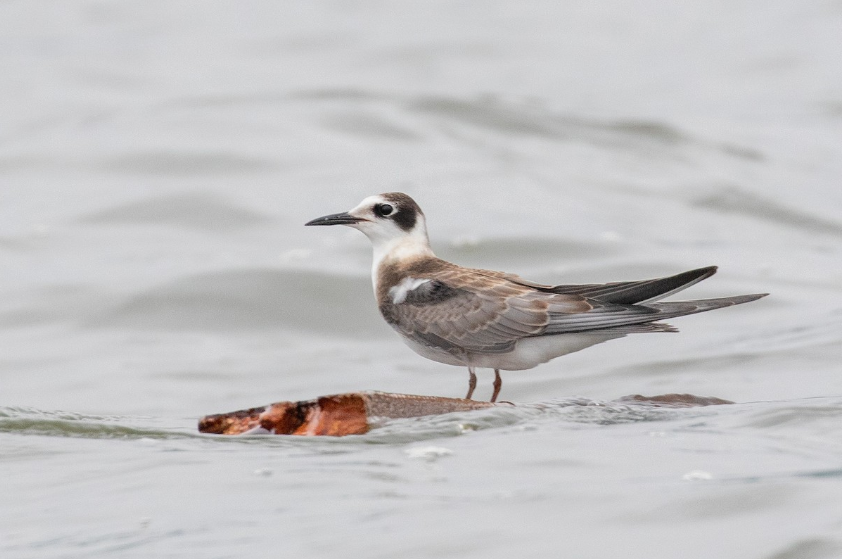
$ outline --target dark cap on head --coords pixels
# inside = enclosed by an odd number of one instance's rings
[[[422,210],[414,200],[409,196],[403,193],[398,192],[382,193],[382,198],[391,203],[397,208],[397,212],[392,217],[393,221],[403,230],[408,232],[413,229],[417,221],[418,216],[423,214]]]

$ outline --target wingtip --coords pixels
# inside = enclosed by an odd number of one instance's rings
[[[733,297],[734,301],[733,305],[734,304],[741,304],[754,301],[760,299],[769,295],[769,293],[762,293],[760,294],[751,294],[740,296]]]
[[[678,275],[675,277],[692,277],[693,279],[687,283],[683,289],[708,278],[715,274],[718,270],[718,266],[712,265],[691,270]]]

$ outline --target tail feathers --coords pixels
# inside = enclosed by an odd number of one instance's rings
[[[751,294],[746,295],[712,299],[648,304],[644,306],[655,308],[661,312],[656,315],[658,320],[668,319],[717,309],[750,302],[764,297],[769,294]],[[658,332],[678,332],[677,328],[669,324],[660,322],[648,322],[615,327],[605,330],[624,334]]]
[[[762,294],[754,294],[720,298],[689,301],[650,303],[644,305],[661,311],[659,319],[662,319],[699,313],[754,301],[768,295],[768,293]]]
[[[625,325],[625,326],[614,327],[607,330],[600,330],[597,332],[615,332],[624,334],[639,333],[666,332],[674,333],[680,331],[675,327],[666,323],[654,322],[649,323]]]
[[[644,305],[615,305],[611,304],[596,306],[591,311],[576,313],[549,313],[550,320],[539,335],[552,335],[593,331],[612,332],[621,334],[658,331],[672,331],[672,327],[658,322],[665,320],[749,302],[763,297],[768,294],[753,294],[722,298],[688,301],[652,303]]]

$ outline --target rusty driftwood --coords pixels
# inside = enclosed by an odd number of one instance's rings
[[[517,406],[509,402],[494,403],[463,399],[376,392],[355,392],[321,397],[310,400],[274,403],[269,405],[226,413],[205,416],[199,422],[199,431],[203,433],[226,435],[261,433],[282,435],[325,436],[341,436],[366,433],[373,427],[376,419],[395,419],[439,415],[453,412],[470,411],[499,406]],[[668,394],[649,397],[639,395],[627,396],[611,402],[618,404],[642,404],[664,407],[690,407],[729,404],[733,402],[716,398],[695,396],[687,394]]]

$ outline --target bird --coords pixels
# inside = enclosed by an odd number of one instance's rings
[[[660,302],[664,298],[689,287],[713,275],[718,267],[709,266],[658,279],[582,285],[546,285],[529,281],[510,273],[463,267],[436,257],[430,246],[425,215],[417,203],[407,193],[391,192],[367,197],[350,211],[327,215],[308,221],[305,226],[343,225],[359,230],[369,238],[373,246],[372,282],[377,303],[382,316],[412,350],[433,361],[468,368],[469,384],[466,400],[472,398],[476,385],[476,368],[491,368],[496,373],[490,402],[496,402],[502,386],[500,371],[527,370],[561,356],[634,333],[676,332],[675,327],[659,321],[749,302],[764,297],[768,293],[675,302]]]

